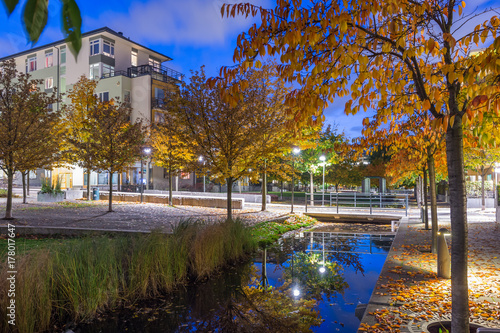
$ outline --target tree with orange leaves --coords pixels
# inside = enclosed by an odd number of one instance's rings
[[[224,5],[221,10],[224,16],[248,15],[261,17],[260,25],[253,24],[249,31],[238,36],[234,59],[240,65],[235,68],[221,68],[223,80],[236,76],[250,66],[261,66],[258,57],[268,55],[280,58],[282,64],[278,66],[280,77],[287,82],[296,82],[300,85],[288,95],[287,104],[294,107],[297,125],[321,121],[323,107],[337,97],[351,96],[345,105],[346,115],[373,108],[390,122],[393,115],[412,115],[417,110],[423,110],[429,114],[434,127],[441,127],[446,133],[447,162],[450,187],[452,234],[452,331],[465,332],[469,327],[467,267],[467,227],[463,148],[463,125],[485,112],[485,103],[491,104],[498,115],[500,108],[500,85],[494,82],[475,82],[479,72],[500,73],[497,62],[500,58],[500,40],[497,36],[500,20],[492,11],[484,13],[484,22],[463,34],[459,28],[476,16],[462,15],[466,2],[456,0],[348,1],[315,0],[303,4],[301,0],[278,0],[275,9],[268,9],[245,3]],[[468,57],[469,51],[491,37],[496,40],[481,53],[474,57]],[[234,86],[232,92],[236,93],[238,88]]]
[[[437,233],[438,229],[437,208],[436,179],[435,162],[436,156],[444,157],[443,151],[444,147],[444,132],[440,127],[432,129],[429,115],[425,112],[416,112],[415,114],[403,117],[395,117],[387,128],[383,128],[383,118],[376,114],[371,121],[368,117],[363,120],[364,127],[363,131],[364,137],[360,140],[359,145],[362,149],[377,145],[385,147],[391,157],[391,161],[387,166],[397,173],[407,171],[411,172],[417,170],[422,171],[424,184],[424,200],[425,206],[423,220],[425,223],[425,228],[429,229],[428,225],[427,194],[427,173],[429,178],[431,206],[432,236],[432,242],[431,249],[432,253],[436,253],[437,249]],[[446,160],[443,160],[439,165],[446,165]]]

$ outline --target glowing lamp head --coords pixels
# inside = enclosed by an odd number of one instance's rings
[[[323,266],[319,268],[319,272],[323,274],[323,272],[324,274],[326,270],[324,266]]]
[[[294,288],[293,291],[293,295],[294,297],[298,297],[300,294],[300,290],[296,288]]]
[[[326,161],[326,157],[323,155],[322,155],[319,157],[320,161],[325,162]]]
[[[144,148],[143,151],[145,154],[150,154],[151,152],[151,148]]]
[[[293,149],[293,153],[296,155],[300,153],[300,149],[296,147],[294,148]]]

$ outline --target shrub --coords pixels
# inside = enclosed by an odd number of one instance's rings
[[[57,176],[55,184],[51,184],[51,180],[45,177],[44,177],[42,178],[41,179],[41,193],[55,194],[64,193],[61,189],[61,178]]]

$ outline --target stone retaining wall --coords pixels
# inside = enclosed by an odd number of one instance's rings
[[[227,199],[218,197],[194,196],[173,196],[173,205],[180,205],[204,207],[217,208],[227,208]],[[140,194],[132,193],[116,192],[118,193],[113,193],[113,200],[129,202],[140,202]],[[143,201],[149,203],[168,204],[168,195],[156,194],[144,194]],[[232,205],[233,209],[243,209],[245,200],[241,198],[232,198]],[[100,200],[108,200],[108,192],[100,191]]]
[[[213,198],[216,197],[225,199],[227,197],[227,193],[200,192],[178,191],[174,191],[174,199],[176,196],[187,197],[195,196],[198,197],[209,197]],[[232,196],[233,199],[244,199],[245,202],[260,203],[262,202],[262,195],[260,194],[239,193],[233,191]],[[155,194],[168,195],[168,191],[154,190],[145,190],[145,193],[150,194]],[[266,195],[266,199],[267,203],[271,203],[271,195]]]

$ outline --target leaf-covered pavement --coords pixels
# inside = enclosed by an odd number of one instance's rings
[[[112,213],[107,212],[107,202],[102,201],[96,202],[77,201],[73,204],[47,203],[32,203],[25,205],[18,203],[14,205],[13,216],[17,219],[9,222],[19,226],[50,227],[94,229],[141,231],[147,231],[158,229],[170,231],[173,225],[183,220],[194,219],[201,219],[207,221],[216,221],[226,219],[226,209],[185,206],[170,206],[162,204],[119,202],[115,202]],[[270,211],[262,212],[256,208],[240,210],[233,210],[233,218],[240,218],[250,225],[265,221],[272,220],[287,215],[286,211]],[[1,216],[3,207],[0,207]]]
[[[445,318],[449,320],[451,313],[451,289],[450,280],[437,278],[436,271],[436,255],[429,253],[430,247],[430,231],[422,230],[421,225],[415,226],[403,225],[394,244],[369,305],[368,312],[360,326],[359,332],[425,332],[424,328],[427,322]],[[491,328],[500,328],[500,223],[469,223],[469,297],[470,321]],[[441,224],[440,227],[449,227],[449,224]]]

